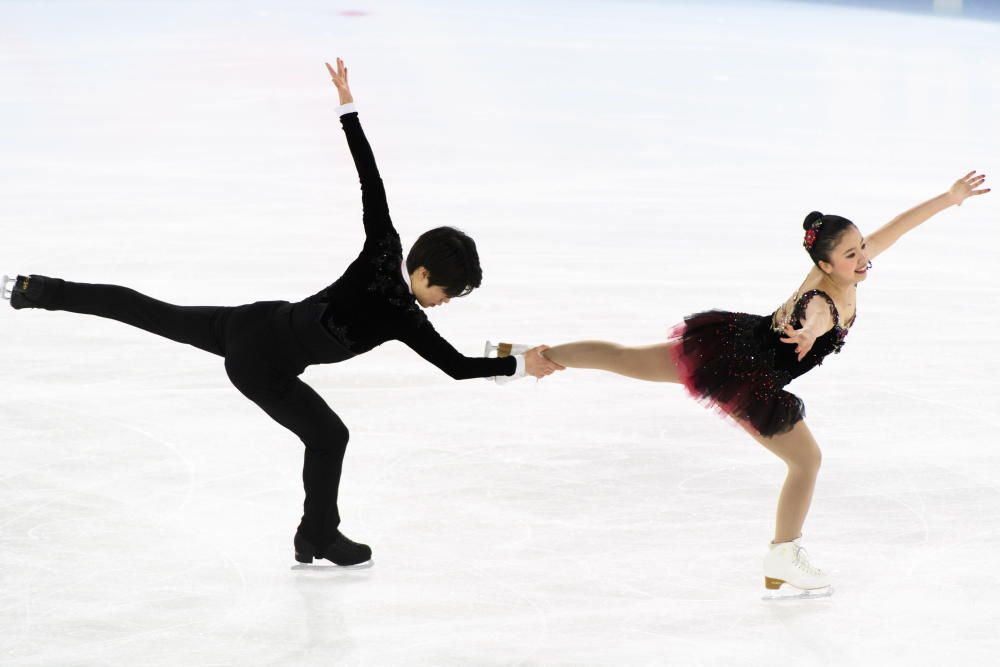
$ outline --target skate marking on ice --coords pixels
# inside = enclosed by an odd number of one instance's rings
[[[10,300],[13,292],[13,287],[16,282],[16,277],[11,277],[5,274],[4,273],[1,284],[0,282],[0,296],[6,300]]]
[[[331,563],[325,564],[315,564],[297,563],[290,568],[294,571],[305,571],[328,572],[343,571],[366,570],[372,568],[374,564],[374,559],[369,560],[359,564],[342,566]]]

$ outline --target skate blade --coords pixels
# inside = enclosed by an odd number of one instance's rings
[[[498,350],[499,346],[492,343],[488,339],[485,344],[483,356],[487,358],[494,358],[498,356]],[[496,382],[496,377],[490,376],[482,378],[486,381],[494,383]]]
[[[494,344],[487,339],[484,350],[484,357],[507,357],[515,354],[515,347],[521,348],[512,343],[507,343],[501,342]]]
[[[490,358],[509,357],[515,354],[515,345],[511,343],[506,343],[502,342],[494,344],[487,339],[484,350],[484,357]],[[520,378],[514,376],[488,376],[482,379],[501,385]]]
[[[359,564],[343,566],[328,562],[322,564],[317,562],[308,564],[302,563],[297,563],[290,569],[294,571],[314,571],[325,572],[359,570],[364,570],[372,568],[375,560],[371,559]]]
[[[799,589],[786,585],[777,590],[769,590],[761,599],[766,601],[783,600],[801,600],[829,598],[833,595],[834,591],[832,586],[816,589]]]
[[[12,296],[14,286],[16,282],[16,277],[11,277],[5,274],[4,273],[2,280],[2,284],[0,284],[0,296],[6,300],[10,300]]]

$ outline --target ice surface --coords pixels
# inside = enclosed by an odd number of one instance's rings
[[[1000,551],[998,328],[997,203],[987,196],[940,215],[876,261],[844,352],[794,384],[826,457],[804,542],[817,565],[835,570],[836,597],[825,601],[766,603],[760,570],[784,468],[774,456],[685,397],[683,389],[586,371],[500,387],[478,380],[455,383],[398,343],[305,375],[352,429],[342,489],[345,534],[374,546],[376,566],[362,571],[295,570],[291,540],[300,512],[301,444],[231,388],[219,359],[112,322],[61,313],[2,310],[0,453],[0,665],[733,665],[986,664],[1000,652],[997,556]],[[996,169],[1000,24],[799,3],[575,2],[291,2],[5,2],[0,5],[0,269],[118,283],[179,304],[225,304],[307,296],[334,279],[361,247],[360,197],[323,62],[343,55],[405,245],[430,226],[456,224],[476,237],[485,269],[484,288],[431,314],[437,328],[469,354],[480,354],[485,339],[551,343],[593,337],[638,344],[659,341],[686,312],[712,307],[767,313],[794,291],[808,267],[798,225],[812,208],[849,216],[867,232],[971,170]]]

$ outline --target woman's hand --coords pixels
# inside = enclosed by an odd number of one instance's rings
[[[801,362],[811,349],[816,339],[816,335],[808,328],[794,329],[790,325],[786,325],[784,329],[786,337],[779,339],[785,343],[796,345],[797,360]]]
[[[550,347],[546,345],[542,345],[528,350],[525,354],[525,370],[527,374],[540,379],[551,374],[556,371],[561,370],[565,370],[565,367],[544,357],[541,353]]]
[[[342,59],[338,57],[336,60],[337,66],[336,71],[329,63],[325,63],[333,82],[337,88],[341,105],[353,102],[353,98],[349,88],[348,77],[348,71]]]
[[[947,194],[949,199],[952,204],[959,206],[968,198],[972,196],[981,195],[990,192],[990,188],[980,189],[976,189],[983,185],[986,177],[985,174],[976,175],[976,171],[971,171],[962,178],[955,182]]]

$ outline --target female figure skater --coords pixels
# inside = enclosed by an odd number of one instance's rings
[[[829,353],[839,353],[855,320],[857,285],[866,279],[871,260],[892,246],[901,236],[947,208],[960,205],[966,198],[990,192],[982,187],[986,177],[973,171],[954,183],[948,191],[910,209],[864,239],[850,219],[812,211],[805,219],[803,244],[814,264],[799,289],[770,316],[712,310],[690,315],[674,329],[668,342],[631,348],[608,342],[582,341],[551,347],[543,355],[565,367],[600,369],[643,380],[682,383],[691,395],[738,422],[761,444],[786,462],[788,470],[778,501],[775,536],[764,559],[765,588],[775,591],[784,583],[813,595],[832,593],[828,574],[811,565],[799,542],[820,466],[821,451],[805,422],[803,401],[782,388],[794,379],[820,364]]]
[[[361,127],[348,84],[347,69],[339,58],[336,70],[326,65],[340,96],[340,119],[361,181],[365,242],[359,255],[335,283],[301,302],[271,301],[232,307],[185,307],[166,304],[121,286],[77,283],[36,275],[4,278],[3,294],[15,309],[38,308],[88,314],[113,319],[224,357],[227,375],[237,389],[274,419],[297,435],[305,445],[303,483],[305,491],[304,512],[294,539],[295,559],[306,564],[322,557],[338,565],[359,565],[371,559],[371,548],[347,539],[339,530],[338,489],[349,429],[319,395],[298,378],[308,365],[339,362],[366,352],[388,340],[397,339],[455,379],[533,375],[538,379],[561,368],[540,356],[543,345],[515,358],[489,359],[464,357],[437,333],[421,309],[448,303],[451,298],[466,295],[481,284],[482,273],[474,240],[449,226],[433,229],[419,237],[404,263],[400,239],[390,219],[385,192],[372,152]]]

